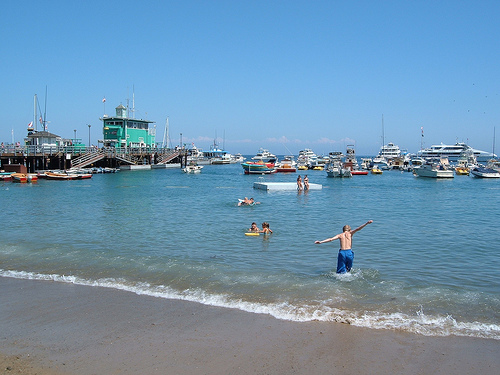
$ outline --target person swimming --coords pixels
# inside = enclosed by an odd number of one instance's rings
[[[254,198],[250,198],[245,197],[244,199],[238,199],[239,201],[238,206],[243,206],[248,205],[252,206],[250,205],[260,204],[260,202],[255,202]]]

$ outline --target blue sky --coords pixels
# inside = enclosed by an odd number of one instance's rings
[[[1,75],[0,97],[2,105],[0,140],[5,142],[20,141],[26,136],[26,126],[33,118],[33,96],[37,93],[43,112],[46,86],[48,130],[67,138],[73,137],[75,128],[79,138],[88,143],[88,124],[92,124],[90,141],[95,144],[102,136],[103,97],[107,97],[105,111],[110,115],[120,103],[132,106],[132,93],[134,88],[136,117],[156,121],[158,141],[162,141],[166,117],[169,116],[171,145],[179,145],[181,132],[183,141],[207,149],[216,136],[230,153],[254,154],[261,146],[277,154],[295,153],[307,146],[319,154],[345,150],[346,145],[354,144],[359,155],[376,155],[382,143],[382,115],[384,119],[385,142],[393,142],[413,153],[420,148],[422,126],[424,130],[424,145],[464,141],[476,148],[492,151],[494,127],[500,132],[500,21],[500,1],[146,1],[21,1],[5,2],[0,15]]]

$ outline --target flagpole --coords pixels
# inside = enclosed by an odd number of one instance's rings
[[[103,118],[105,115],[106,110],[105,112],[105,106],[106,100],[105,95],[102,100],[103,104]]]

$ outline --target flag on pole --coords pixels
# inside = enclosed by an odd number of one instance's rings
[[[106,102],[106,98],[104,97],[102,100],[103,104],[104,103]]]
[[[31,122],[28,124],[28,128],[32,128],[33,126],[33,122]]]
[[[424,134],[423,127],[421,127],[421,136],[424,137]]]

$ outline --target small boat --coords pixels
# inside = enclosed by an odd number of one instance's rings
[[[471,170],[471,172],[475,177],[482,178],[500,178],[500,172],[490,168],[480,167],[476,167]]]
[[[211,164],[219,165],[226,164],[231,164],[236,162],[231,154],[227,153],[226,153],[216,157],[212,158],[211,160]]]
[[[356,175],[368,175],[368,171],[364,170],[352,170],[351,173],[353,176]]]
[[[296,172],[297,168],[296,167],[296,163],[293,156],[289,155],[291,156],[285,156],[280,162],[276,163],[275,168],[276,166],[276,172],[287,172],[291,173]]]
[[[12,176],[13,172],[0,172],[0,180],[3,181],[8,181],[12,180]]]
[[[38,181],[38,178],[36,174],[16,173],[12,173],[11,177],[13,182],[17,182],[24,183],[28,182],[35,183]]]
[[[371,169],[371,173],[374,174],[381,174],[384,172],[376,165]]]
[[[489,160],[486,166],[486,167],[497,171],[500,172],[500,161],[499,161],[495,159],[490,159],[492,160]]]
[[[370,158],[361,158],[361,169],[365,170],[369,170],[371,165],[372,165],[372,159]]]
[[[454,173],[453,169],[449,168],[449,165],[447,164],[447,160],[442,159],[438,162],[432,161],[433,160],[428,160],[420,166],[414,168],[414,174],[420,177],[437,178],[454,178]]]
[[[341,153],[330,153],[330,158],[329,162],[325,165],[325,169],[327,173],[327,177],[352,177],[352,173],[350,167],[345,167],[342,161],[341,157]]]
[[[247,174],[268,174],[276,172],[275,164],[273,163],[265,163],[262,161],[258,161],[260,162],[247,162],[241,163],[242,168],[244,169],[244,173]]]
[[[465,167],[461,167],[457,166],[455,169],[455,173],[458,175],[467,175],[467,177],[470,173],[470,172],[469,168]]]
[[[24,183],[28,182],[28,179],[26,174],[22,173],[12,173],[11,177],[13,182]]]
[[[232,156],[235,163],[240,163],[244,162],[245,158],[241,153],[237,153]]]
[[[90,173],[82,173],[80,174],[74,173],[52,172],[48,171],[44,173],[46,174],[45,175],[48,180],[74,180],[87,179],[92,178],[92,174]]]
[[[341,178],[352,177],[352,173],[350,169],[343,166],[342,163],[338,162],[339,163],[332,163],[328,164],[326,168],[327,176],[330,177],[339,177]]]
[[[193,174],[202,172],[203,166],[196,165],[190,164],[192,165],[187,165],[184,169],[183,167],[183,172],[187,173],[191,173]]]

